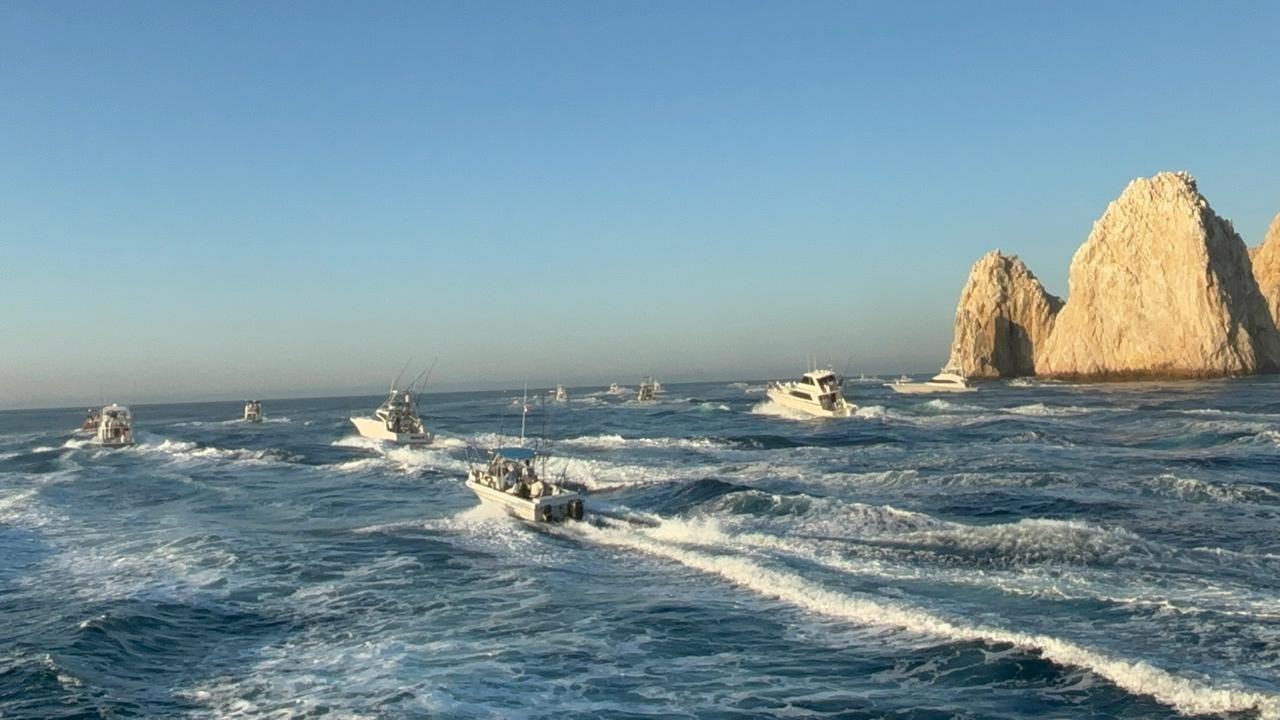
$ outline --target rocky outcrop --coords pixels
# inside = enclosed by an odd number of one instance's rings
[[[1246,246],[1228,221],[1215,214],[1189,174],[1167,172],[1133,181],[1096,222],[1085,244],[1076,252],[1070,267],[1068,300],[1044,346],[1036,352],[1037,375],[1098,378],[1203,377],[1275,371],[1280,360],[1280,335],[1254,278]]]
[[[955,331],[948,367],[959,367],[968,377],[989,378],[1034,374],[1036,353],[1053,329],[1055,318],[1063,302],[1046,291],[1040,282],[1017,256],[1004,256],[997,250],[986,254],[975,263],[960,297],[955,316]]]
[[[1280,324],[1280,213],[1273,220],[1262,244],[1251,250],[1252,268],[1253,276],[1268,306],[1272,320]]]

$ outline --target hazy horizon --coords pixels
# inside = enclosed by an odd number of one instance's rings
[[[1280,142],[1273,128],[1280,100],[1279,4],[1174,7],[1159,3],[968,7],[939,2],[779,5],[760,3],[553,4],[189,5],[10,2],[0,5],[0,92],[11,101],[0,119],[0,329],[0,408],[72,407],[132,397],[136,402],[377,394],[407,359],[440,357],[432,389],[632,383],[643,373],[671,382],[792,376],[812,357],[867,374],[929,371],[946,361],[956,300],[973,261],[992,248],[1019,255],[1055,295],[1067,297],[1067,266],[1095,220],[1133,177],[1189,169],[1214,207],[1254,246],[1280,207]]]

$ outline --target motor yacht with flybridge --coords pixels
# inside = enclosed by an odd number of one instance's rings
[[[261,401],[257,400],[246,400],[243,411],[243,420],[247,422],[262,422],[263,417]]]
[[[562,480],[547,478],[546,467],[547,454],[523,446],[525,421],[529,408],[527,401],[522,404],[521,446],[501,447],[490,451],[486,460],[474,464],[469,470],[464,484],[484,504],[500,507],[517,518],[534,523],[548,523],[584,519],[586,502],[581,494],[564,486]]]
[[[655,400],[657,390],[656,389],[657,384],[652,377],[646,377],[641,379],[636,399],[642,402]]]
[[[905,376],[897,381],[884,384],[896,392],[906,394],[918,394],[940,392],[973,392],[978,389],[963,375],[960,369],[953,367],[945,367],[939,373],[929,380],[922,382],[915,382]]]
[[[132,415],[129,407],[113,404],[102,408],[100,415],[100,421],[97,427],[95,437],[96,443],[104,447],[127,447],[135,444],[132,423]]]
[[[349,419],[363,437],[400,444],[414,445],[431,443],[434,437],[427,430],[418,410],[420,387],[424,387],[434,366],[435,362],[405,389],[397,389],[399,375],[392,383],[388,397],[374,412],[372,416],[354,416]]]
[[[566,388],[562,384],[558,384],[555,389],[554,394],[554,400],[558,402],[568,402],[569,396]]]
[[[846,401],[843,395],[843,381],[831,368],[810,370],[794,381],[771,381],[768,385],[766,391],[768,398],[784,407],[820,417],[848,417],[856,410],[856,406]]]

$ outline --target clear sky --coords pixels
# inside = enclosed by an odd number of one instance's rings
[[[0,407],[316,394],[377,391],[408,358],[440,357],[436,389],[620,381],[651,372],[668,381],[793,374],[810,354],[867,372],[928,371],[945,360],[956,298],[973,260],[992,247],[1020,254],[1053,291],[1065,295],[1068,263],[1094,221],[1131,178],[1165,169],[1190,169],[1215,207],[1254,245],[1280,205],[1280,3],[1058,2],[343,2],[63,2],[0,1]]]

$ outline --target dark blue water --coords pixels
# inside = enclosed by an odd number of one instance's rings
[[[519,422],[510,392],[427,396],[429,422],[441,441],[429,449],[384,448],[353,436],[346,416],[373,408],[381,398],[268,401],[263,425],[239,423],[240,403],[136,407],[137,448],[101,451],[71,433],[82,417],[76,410],[0,413],[0,718],[196,717],[1034,718],[1280,717],[1280,381],[1255,379],[1207,383],[1092,386],[999,383],[944,398],[897,396],[876,384],[850,384],[859,415],[846,420],[800,420],[773,413],[755,384],[678,385],[651,405],[576,390],[571,404],[550,411],[551,469],[593,489],[588,508],[633,520],[538,529],[480,508],[461,482],[471,447],[510,442]]]

